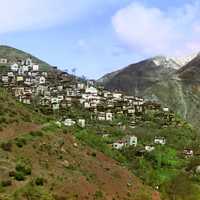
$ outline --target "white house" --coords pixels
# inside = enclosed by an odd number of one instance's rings
[[[1,58],[0,60],[0,64],[7,64],[8,62],[9,61],[5,58]]]
[[[85,84],[83,83],[78,83],[77,86],[78,89],[81,90],[85,88]]]
[[[52,97],[51,100],[51,104],[58,104],[59,102],[58,98],[56,97]]]
[[[113,143],[112,147],[115,149],[120,150],[121,149],[126,145],[121,141]]]
[[[155,150],[155,147],[151,145],[146,145],[145,147],[145,151],[149,152],[153,152],[151,151]]]
[[[194,155],[194,151],[191,149],[184,149],[183,154],[184,154],[186,158],[192,157]]]
[[[169,108],[165,107],[163,109],[164,112],[169,112]]]
[[[24,84],[29,85],[29,87],[32,83],[31,82],[31,78],[26,78],[24,82]]]
[[[109,112],[107,112],[105,118],[106,116],[106,121],[112,121],[113,119],[113,114]]]
[[[87,87],[85,91],[85,93],[96,95],[97,95],[98,91],[96,88],[91,86],[92,87]]]
[[[71,119],[65,119],[63,123],[65,126],[72,126],[76,124],[76,122]]]
[[[85,128],[86,123],[85,120],[85,119],[78,119],[78,124],[81,128]]]
[[[18,64],[16,63],[15,63],[10,66],[11,71],[17,72],[19,68]]]
[[[106,117],[105,112],[99,112],[97,118],[99,121],[105,121],[106,119]]]
[[[13,72],[9,72],[7,73],[8,77],[14,77],[14,73]]]
[[[29,67],[25,65],[23,66],[22,67],[23,72],[28,72],[29,71]]]
[[[84,103],[84,108],[86,108],[86,109],[91,107],[90,103],[88,102],[84,102],[83,105]]]
[[[25,61],[25,64],[28,66],[32,66],[32,59],[31,58],[27,58]]]
[[[165,145],[166,143],[166,139],[163,137],[155,137],[154,142],[156,144]]]
[[[60,95],[56,98],[58,98],[58,102],[60,102],[64,100],[64,96],[62,95]]]
[[[53,111],[54,110],[59,110],[60,106],[58,103],[56,103],[52,104]]]
[[[43,76],[42,75],[39,79],[39,84],[45,84],[46,80],[47,79]]]
[[[133,129],[136,128],[136,123],[137,122],[134,121],[130,122],[130,126],[129,127]]]
[[[62,91],[63,89],[63,85],[58,85],[60,86],[57,86],[58,91]]]
[[[2,82],[7,83],[8,83],[9,79],[8,80],[8,76],[2,76]]]
[[[113,142],[113,146],[112,144],[113,148],[118,149],[122,149],[123,147],[134,146],[136,147],[137,146],[138,140],[136,136],[127,136],[121,140],[118,141],[114,143]]]
[[[32,71],[39,71],[39,65],[35,64],[33,64],[32,67]]]
[[[136,148],[137,144],[138,141],[136,136],[128,136],[127,139],[127,145],[131,146],[135,146]]]
[[[120,99],[122,98],[122,94],[120,93],[113,93],[113,98],[121,100]]]

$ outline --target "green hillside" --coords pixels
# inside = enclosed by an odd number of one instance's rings
[[[32,58],[33,62],[40,65],[42,70],[48,70],[49,67],[52,67],[47,63],[30,54],[15,48],[7,46],[1,45],[0,46],[0,58],[5,58],[9,60],[7,61],[11,61],[14,62],[18,60],[23,60],[28,58]]]
[[[71,128],[59,127],[55,122],[53,117],[43,115],[33,110],[31,106],[26,106],[18,102],[4,89],[0,89],[0,200],[82,200],[86,199],[97,200],[123,199],[132,200],[160,200],[159,193],[154,191],[151,187],[145,185],[125,167],[122,167],[120,163],[114,160],[115,159],[120,161],[123,157],[120,152],[114,151],[98,136],[93,135],[94,128],[92,127],[85,131],[77,127]],[[85,138],[88,134],[89,138]]]

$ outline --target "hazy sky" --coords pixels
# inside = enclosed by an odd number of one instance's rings
[[[88,78],[97,78],[108,72],[118,69],[141,59],[161,54],[181,56],[187,54],[199,51],[200,47],[200,0],[137,0],[68,0],[0,0],[1,5],[0,20],[0,43],[12,46],[27,51],[52,64],[64,69],[68,69],[77,68],[77,75],[85,74]]]

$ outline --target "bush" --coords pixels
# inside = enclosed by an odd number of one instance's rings
[[[12,185],[12,181],[8,179],[9,180],[2,180],[1,183],[2,188],[3,187],[7,187]]]
[[[10,177],[15,177],[16,173],[15,171],[10,171],[9,174]]]
[[[11,152],[12,150],[12,143],[10,142],[5,142],[1,144],[1,148],[5,151],[7,151]]]
[[[94,151],[92,154],[93,157],[96,157],[96,153]]]
[[[35,184],[38,186],[43,186],[44,184],[44,178],[40,177],[37,177],[35,181]]]
[[[31,167],[26,165],[25,163],[18,163],[16,166],[16,171],[21,172],[25,175],[31,175]]]
[[[34,131],[30,132],[30,135],[34,137],[42,137],[43,136],[43,132],[41,131]]]
[[[15,174],[15,178],[17,181],[21,181],[25,180],[25,174],[22,172],[21,171],[17,171]]]
[[[16,138],[15,142],[18,147],[21,148],[25,145],[26,145],[26,140],[23,138]]]

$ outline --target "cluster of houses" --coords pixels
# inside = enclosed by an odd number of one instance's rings
[[[10,90],[17,100],[25,104],[32,104],[50,111],[57,113],[62,110],[69,109],[74,106],[78,105],[89,111],[91,115],[91,120],[112,122],[117,116],[125,116],[130,119],[129,126],[131,128],[135,128],[137,122],[141,120],[142,114],[147,110],[162,110],[164,114],[167,113],[166,117],[168,117],[169,121],[173,121],[173,114],[171,114],[168,108],[161,108],[161,105],[153,102],[146,101],[142,98],[133,96],[127,96],[120,92],[111,92],[106,90],[101,86],[96,86],[95,81],[89,80],[90,81],[79,80],[74,76],[68,74],[68,73],[58,70],[54,67],[51,67],[47,70],[42,70],[39,64],[33,62],[32,58],[28,58],[24,60],[10,61],[4,58],[0,58],[0,65],[4,65],[7,66],[7,70],[0,70],[0,85]],[[137,146],[138,141],[136,136],[128,136],[114,143],[112,148],[121,149],[127,146]],[[87,119],[79,118],[81,119],[74,119],[66,118],[61,121],[65,126],[73,126],[76,124],[83,128],[86,126]],[[155,138],[154,143],[163,145],[167,144],[165,138]],[[154,147],[150,146],[145,146],[146,151],[152,151]]]
[[[132,146],[136,147],[138,143],[138,138],[136,136],[132,135],[133,136],[127,136],[118,141],[112,144],[113,148],[120,150],[126,147]],[[146,145],[142,151],[143,152],[150,152],[154,150],[155,150],[155,145],[165,145],[166,143],[166,138],[164,137],[155,137],[154,140],[154,144],[152,145]]]
[[[110,92],[101,87],[95,87],[94,81],[88,81],[86,82],[75,80],[76,78],[64,72],[51,68],[47,71],[42,71],[39,65],[33,62],[31,58],[27,58],[26,60],[20,60],[12,63],[7,61],[7,59],[1,58],[0,60],[0,64],[8,64],[8,69],[0,72],[0,84],[3,86],[8,88],[19,101],[25,104],[34,104],[48,108],[48,109],[56,112],[64,108],[71,108],[75,103],[90,111],[92,119],[103,121],[112,121],[115,115],[124,115],[133,117],[137,114],[143,113],[145,109],[145,102],[143,98],[130,96],[126,96],[119,92]]]

